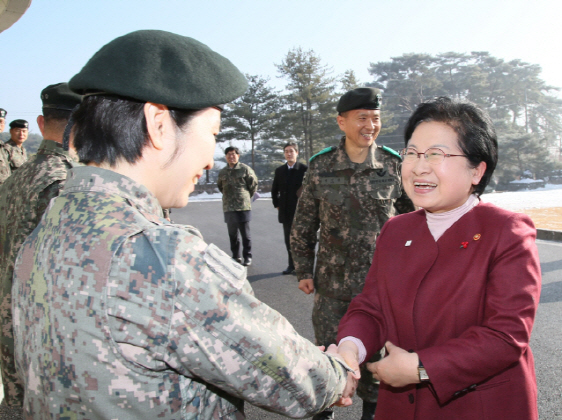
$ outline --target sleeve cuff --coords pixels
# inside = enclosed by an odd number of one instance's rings
[[[359,364],[361,364],[365,361],[366,355],[366,351],[365,347],[360,339],[350,336],[346,336],[348,337],[345,337],[340,340],[338,345],[346,341],[350,341],[356,345],[358,349],[358,360]]]

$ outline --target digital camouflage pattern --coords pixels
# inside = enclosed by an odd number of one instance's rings
[[[18,147],[14,141],[10,139],[10,140],[5,143],[6,149],[8,156],[10,164],[11,170],[13,171],[18,168],[26,162],[28,158],[27,153],[25,147]]]
[[[70,170],[67,182],[60,196],[52,201],[43,220],[24,243],[16,264],[14,280],[14,325],[17,367],[25,386],[24,412],[30,418],[100,418],[125,420],[156,419],[243,419],[242,400],[291,417],[306,417],[334,403],[342,393],[346,380],[346,369],[339,361],[321,352],[310,342],[297,334],[284,317],[255,298],[243,267],[215,246],[206,244],[195,228],[171,224],[161,217],[162,210],[157,200],[144,186],[114,172],[92,167],[78,167]]]
[[[368,158],[362,163],[352,163],[345,151],[345,135],[338,146],[311,159],[303,184],[303,191],[298,203],[291,233],[291,251],[299,280],[313,278],[316,295],[312,318],[317,344],[335,343],[338,325],[352,298],[361,292],[374,254],[376,239],[384,223],[395,214],[412,211],[415,207],[403,191],[400,174],[401,158],[373,144],[370,148]],[[378,392],[378,382],[364,368],[357,391],[358,396],[367,402],[377,402]],[[317,264],[313,275],[315,259]],[[315,254],[316,243],[319,251]],[[319,242],[317,235],[320,228]]]
[[[23,389],[16,373],[14,361],[14,348],[12,326],[11,296],[12,280],[14,263],[21,244],[38,224],[51,199],[58,195],[66,179],[67,172],[71,166],[72,159],[59,143],[51,140],[43,140],[34,158],[19,168],[0,188],[0,309],[2,333],[0,347],[3,386],[6,402],[11,406],[22,406],[23,400]]]
[[[251,210],[251,199],[257,190],[258,184],[258,179],[253,170],[248,165],[238,162],[232,168],[228,165],[219,172],[217,184],[219,190],[223,195],[223,212],[238,211],[244,211]]]
[[[369,154],[364,163],[354,163],[346,156],[344,136],[338,147],[311,160],[303,185],[303,191],[298,203],[291,235],[291,247],[298,279],[314,278],[316,292],[325,296],[348,301],[361,292],[374,253],[376,239],[384,223],[395,214],[412,211],[415,207],[403,191],[400,174],[401,159],[381,147],[371,146]],[[314,255],[319,227],[320,233],[318,253]],[[316,269],[313,278],[313,268],[316,257]]]
[[[6,147],[4,142],[0,141],[0,185],[10,176],[12,172],[11,170],[8,151]]]

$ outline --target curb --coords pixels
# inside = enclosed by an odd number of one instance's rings
[[[554,241],[561,242],[562,242],[562,231],[551,230],[541,229],[537,229],[537,239]]]

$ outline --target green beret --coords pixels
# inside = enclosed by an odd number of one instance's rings
[[[230,61],[197,40],[160,30],[139,30],[117,38],[102,47],[69,82],[70,89],[81,94],[112,94],[147,102],[153,102],[180,109],[200,109],[216,106],[230,102],[240,96],[246,91],[248,84],[244,76]]]
[[[72,111],[76,105],[81,104],[82,96],[71,91],[67,83],[57,83],[59,84],[48,85],[41,93],[41,97],[43,108],[65,110]]]
[[[5,118],[7,114],[7,111],[5,109],[1,108],[0,109],[0,118]]]
[[[380,109],[381,105],[382,97],[379,90],[374,88],[356,88],[345,93],[340,99],[337,106],[337,112],[340,114],[349,110],[362,109]]]
[[[29,124],[26,120],[20,119],[15,119],[17,120],[13,120],[9,125],[10,129],[15,128],[24,128],[28,129],[29,125]]]

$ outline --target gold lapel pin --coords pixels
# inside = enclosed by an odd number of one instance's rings
[[[477,233],[479,234],[475,234],[473,237],[473,240],[476,241],[477,241],[481,238],[481,234]]]

